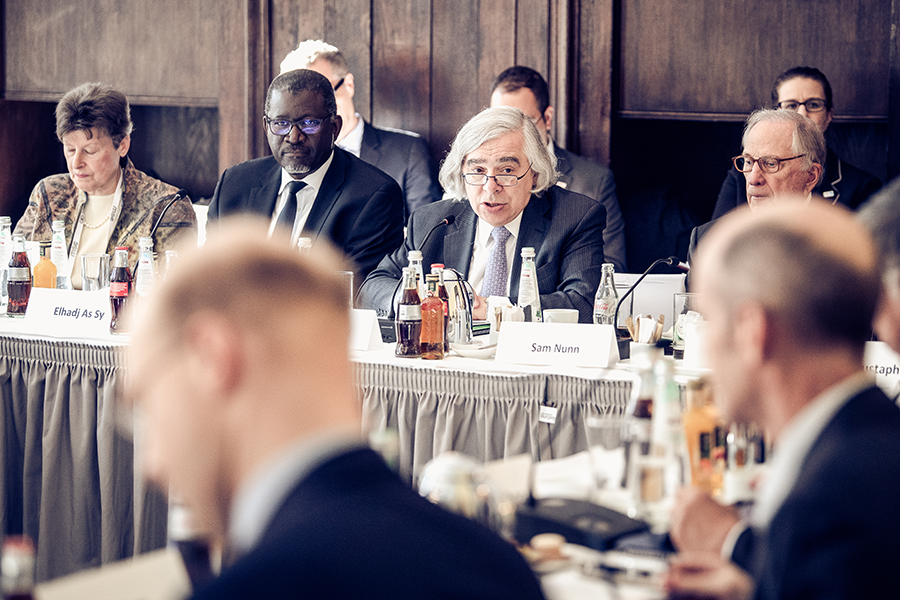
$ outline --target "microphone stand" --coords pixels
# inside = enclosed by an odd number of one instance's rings
[[[648,267],[638,279],[626,292],[618,301],[614,317],[614,324],[616,328],[617,335],[617,339],[631,339],[630,334],[619,337],[618,316],[620,308],[624,301],[635,289],[648,274],[657,266],[664,263],[670,266],[677,266],[684,269],[684,264],[674,255],[669,257],[656,260]]]

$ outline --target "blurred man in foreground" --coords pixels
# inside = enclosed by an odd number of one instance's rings
[[[881,191],[871,198],[860,210],[859,218],[870,231],[880,254],[882,282],[882,296],[874,325],[878,338],[890,345],[895,352],[900,352],[900,178],[897,178]]]
[[[433,505],[410,490],[360,438],[360,414],[347,354],[349,325],[347,288],[336,272],[345,267],[330,251],[317,245],[310,256],[301,256],[281,239],[265,239],[266,224],[232,225],[217,227],[202,250],[185,256],[156,292],[141,317],[131,345],[131,395],[142,418],[142,460],[145,473],[164,489],[177,489],[195,513],[200,526],[224,542],[236,561],[214,580],[197,590],[194,598],[542,598],[532,572],[513,547],[476,524]]]
[[[682,554],[673,561],[666,587],[675,595],[727,598],[874,598],[900,590],[896,561],[900,551],[900,515],[895,507],[900,494],[900,411],[867,377],[861,360],[878,298],[879,284],[874,246],[865,231],[848,212],[814,201],[809,205],[778,205],[755,211],[739,210],[724,217],[702,242],[694,275],[703,313],[709,323],[709,355],[718,397],[726,421],[758,424],[774,439],[774,458],[746,527],[731,511],[693,489],[683,490],[673,512],[671,537]]]

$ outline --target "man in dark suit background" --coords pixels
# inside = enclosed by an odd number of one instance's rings
[[[559,176],[556,184],[564,189],[588,196],[600,202],[606,210],[606,224],[603,230],[604,254],[607,261],[613,263],[618,272],[627,272],[624,220],[617,200],[614,176],[611,170],[589,159],[580,156],[556,145],[550,134],[555,109],[550,104],[547,82],[536,70],[522,66],[513,66],[498,75],[493,84],[490,102],[491,107],[506,106],[518,108],[533,121],[548,151],[556,156]]]
[[[421,206],[440,199],[442,192],[437,181],[437,169],[431,157],[426,141],[416,133],[376,127],[364,120],[355,109],[354,100],[356,78],[349,70],[348,62],[339,49],[320,40],[305,40],[285,57],[280,66],[281,73],[298,68],[311,69],[324,75],[331,83],[334,89],[338,112],[343,122],[337,141],[338,146],[380,169],[395,179],[403,191],[406,206],[404,222],[411,212]]]
[[[881,260],[883,290],[875,323],[875,330],[879,339],[890,345],[895,352],[900,352],[900,178],[896,178],[872,197],[862,208],[859,213],[860,220],[870,231],[878,248]]]
[[[395,181],[369,164],[334,146],[342,121],[337,112],[332,86],[324,76],[310,70],[299,70],[280,75],[270,84],[266,100],[264,123],[272,156],[251,160],[225,170],[218,183],[209,208],[209,219],[213,221],[225,215],[240,213],[260,214],[271,219],[269,234],[280,224],[291,228],[293,246],[301,236],[313,238],[313,244],[321,236],[328,238],[353,261],[358,284],[384,256],[403,241],[402,195]]]
[[[441,169],[440,180],[445,189],[456,197],[431,204],[414,212],[409,220],[405,243],[383,259],[362,285],[356,303],[362,308],[373,308],[386,315],[390,312],[392,299],[410,250],[422,250],[425,267],[438,262],[463,274],[476,291],[474,318],[486,318],[485,296],[498,295],[517,301],[522,248],[534,247],[541,308],[576,308],[582,322],[592,322],[593,300],[599,283],[604,254],[602,231],[605,223],[605,208],[597,201],[555,186],[555,157],[549,154],[533,123],[517,108],[487,108],[462,126]],[[422,247],[429,231],[452,215],[454,223],[440,226]]]
[[[272,239],[265,238],[265,223],[231,222],[213,230],[204,248],[185,255],[144,307],[131,346],[130,397],[142,415],[140,456],[143,473],[167,491],[176,489],[202,530],[226,544],[227,555],[236,558],[218,576],[195,591],[194,598],[418,599],[423,598],[537,600],[543,597],[535,577],[515,548],[480,525],[440,508],[414,493],[360,438],[359,404],[347,348],[350,328],[345,285],[337,274],[344,261],[322,243],[305,256],[288,247],[282,230]]]
[[[863,354],[878,300],[880,283],[875,248],[867,233],[848,211],[814,200],[807,206],[795,204],[762,207],[755,211],[741,209],[722,218],[700,244],[694,275],[702,311],[709,323],[708,351],[717,397],[726,422],[755,423],[770,435],[774,443],[773,456],[747,523],[740,523],[735,512],[690,487],[680,493],[672,517],[671,538],[682,554],[674,561],[666,584],[670,592],[692,597],[781,599],[788,598],[865,598],[893,596],[900,588],[900,572],[895,568],[900,549],[900,514],[896,509],[900,491],[900,410],[878,389],[863,368]]]

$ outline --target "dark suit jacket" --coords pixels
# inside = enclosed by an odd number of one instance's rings
[[[517,300],[522,247],[534,247],[538,282],[542,308],[574,308],[579,310],[581,322],[592,323],[593,299],[600,281],[601,266],[604,261],[602,231],[605,221],[605,209],[601,204],[587,197],[554,186],[541,194],[532,196],[523,212],[514,260],[511,269],[510,300]],[[405,244],[383,259],[362,285],[357,300],[358,307],[378,310],[380,314],[389,314],[393,293],[401,276],[403,267],[408,265],[408,251],[421,248],[426,268],[436,262],[457,270],[468,277],[478,218],[467,200],[442,200],[419,209],[410,217]],[[449,215],[454,215],[455,222],[436,231],[423,249],[420,245],[430,229]]]
[[[617,200],[615,180],[611,170],[593,161],[575,154],[553,144],[558,161],[559,180],[565,189],[585,195],[600,202],[606,210],[606,224],[603,230],[604,254],[606,261],[614,264],[617,272],[627,272],[625,229],[624,219]]]
[[[403,132],[377,128],[364,121],[364,126],[360,158],[391,176],[401,187],[405,200],[404,224],[410,214],[418,207],[441,199],[442,191],[437,180],[437,170],[425,140],[410,132]]]
[[[900,592],[900,509],[900,410],[879,389],[872,387],[855,396],[833,418],[813,445],[792,489],[767,530],[746,532],[753,538],[753,543],[738,543],[732,560],[752,574],[757,582],[756,597],[762,599],[821,598],[878,598],[897,597]]]
[[[356,600],[363,599],[418,600],[423,598],[471,600],[536,600],[543,597],[534,575],[513,546],[472,521],[442,509],[419,496],[394,475],[373,451],[364,449],[346,452],[324,463],[300,482],[277,512],[257,547],[196,593],[194,599],[302,599]]]
[[[855,210],[876,191],[880,188],[881,184],[877,178],[839,158],[832,150],[828,148],[825,167],[821,178],[813,193],[821,195],[829,202],[835,201]],[[732,167],[728,173],[721,187],[712,218],[718,218],[737,206],[746,204],[746,188],[744,175]]]
[[[374,167],[339,148],[335,148],[333,161],[326,174],[304,228],[304,234],[315,241],[319,236],[326,236],[355,263],[358,281],[362,280],[386,254],[394,250],[403,240],[403,205],[402,194],[395,181]],[[270,218],[275,208],[281,180],[281,168],[272,155],[242,163],[225,170],[220,179],[209,207],[209,217],[211,221],[230,214],[251,213]]]

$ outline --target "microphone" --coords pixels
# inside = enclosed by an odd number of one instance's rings
[[[161,223],[163,218],[168,210],[175,202],[188,196],[188,191],[182,188],[176,191],[175,193],[163,209],[156,222],[151,229],[149,237],[153,237],[158,228]]]
[[[447,216],[442,220],[436,224],[430,229],[417,248],[413,249],[421,251],[425,246],[432,234],[441,227],[450,225],[455,222],[455,215],[452,214]],[[396,285],[391,297],[391,306],[387,318],[389,319],[393,319],[395,314],[394,304],[402,279],[402,275]],[[402,272],[402,266],[394,262],[395,266]]]
[[[656,260],[651,264],[618,301],[614,317],[614,325],[618,332],[618,319],[619,309],[625,300],[635,289],[648,274],[657,266],[664,263],[669,266],[676,267],[685,271],[690,271],[690,266],[674,255],[669,257]]]

